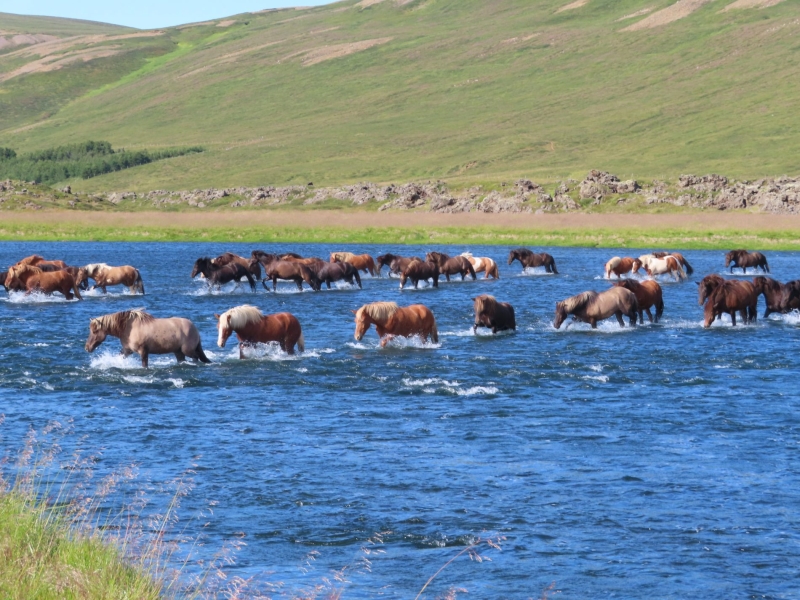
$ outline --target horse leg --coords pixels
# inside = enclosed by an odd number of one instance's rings
[[[142,348],[139,353],[141,358],[142,366],[144,368],[148,368],[149,366],[149,353],[147,349],[146,348]]]
[[[653,317],[650,309],[649,307],[643,312],[644,311],[639,311],[639,318],[640,322],[644,322],[644,313],[645,311],[647,315],[650,323],[653,323]]]
[[[294,344],[291,344],[287,343],[287,340],[288,339],[284,338],[280,340],[281,349],[287,353],[289,355],[294,355]]]
[[[597,320],[593,318],[589,318],[589,322],[592,329],[597,329]]]
[[[623,313],[619,311],[615,313],[616,318],[620,326],[621,327],[625,327],[624,323],[623,318],[622,319]],[[634,317],[634,323],[635,321],[635,315]]]
[[[732,322],[732,326],[736,326],[736,312],[737,311],[733,310],[728,314],[730,314]],[[742,311],[742,318],[746,324],[746,317],[744,313]]]
[[[329,279],[327,280],[326,281],[327,289],[331,290],[331,280]],[[350,282],[352,286],[352,279]]]
[[[450,278],[449,273],[445,273],[447,283],[448,282],[450,282]]]
[[[186,359],[186,355],[180,350],[178,350],[174,353],[178,363],[184,362]]]
[[[386,346],[395,336],[392,334],[387,334],[387,335],[381,338],[381,340],[380,344],[382,348]]]
[[[272,280],[273,282],[273,292],[277,293],[277,283],[278,277],[276,276],[274,276]]]

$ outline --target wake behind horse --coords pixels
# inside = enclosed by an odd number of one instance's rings
[[[90,333],[85,345],[86,352],[92,353],[109,335],[120,339],[123,353],[126,357],[134,353],[140,354],[143,368],[149,367],[149,354],[166,354],[173,353],[180,364],[188,357],[206,363],[211,363],[203,351],[199,333],[195,325],[188,319],[178,317],[158,319],[140,309],[135,309],[101,316],[90,320]]]
[[[624,328],[623,315],[628,315],[631,327],[636,324],[638,309],[638,304],[634,293],[622,287],[614,287],[609,290],[598,293],[594,291],[587,291],[564,300],[556,304],[556,314],[553,326],[558,330],[568,316],[572,315],[574,319],[591,324],[592,329],[597,329],[597,322],[615,315],[620,326]]]
[[[504,302],[498,302],[492,295],[484,294],[474,298],[474,306],[475,320],[473,328],[474,334],[479,326],[490,328],[495,335],[497,331],[512,330],[516,330],[515,312],[512,305]]]
[[[365,305],[354,311],[356,327],[354,336],[357,341],[361,341],[371,325],[375,325],[380,341],[381,347],[385,347],[390,340],[396,336],[410,337],[419,336],[423,344],[430,338],[434,343],[438,343],[438,331],[433,313],[425,305],[417,304],[406,307],[399,307],[395,302],[374,302]]]
[[[760,252],[749,252],[743,249],[729,251],[725,256],[725,266],[727,269],[730,265],[730,272],[733,273],[733,268],[736,267],[742,268],[745,274],[748,267],[756,268],[761,268],[763,272],[769,273],[770,271],[766,257]]]
[[[139,293],[144,295],[145,291],[141,275],[137,269],[129,265],[124,266],[112,267],[104,263],[94,263],[83,266],[83,268],[87,276],[96,282],[92,289],[101,288],[104,294],[107,292],[107,286],[124,285],[128,287],[131,293]]]
[[[518,260],[524,269],[529,268],[534,268],[544,266],[547,273],[558,274],[554,259],[549,253],[535,253],[526,248],[518,248],[509,252],[508,259],[508,265],[511,265],[514,260]]]
[[[232,333],[236,333],[239,343],[239,351],[240,359],[244,359],[244,348],[259,343],[278,342],[282,351],[293,356],[295,344],[302,353],[305,349],[304,338],[300,324],[295,316],[287,312],[268,315],[263,315],[258,307],[243,305],[231,309],[220,315],[216,314],[218,334],[218,347],[223,348]]]

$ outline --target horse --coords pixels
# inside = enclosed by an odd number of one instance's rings
[[[564,300],[556,304],[556,314],[553,326],[558,330],[568,315],[572,315],[574,319],[589,323],[593,329],[597,329],[597,321],[602,320],[615,315],[620,326],[624,328],[623,315],[628,315],[631,326],[635,326],[638,312],[638,304],[634,293],[623,287],[612,287],[611,289],[598,293],[594,291],[587,291]]]
[[[259,263],[253,263],[248,259],[230,252],[226,252],[210,261],[216,266],[224,266],[233,262],[239,264],[251,273],[256,280],[261,280],[261,268]]]
[[[617,278],[621,278],[622,274],[635,273],[641,268],[642,264],[640,260],[636,258],[626,257],[612,257],[605,265],[605,278],[610,279],[612,273],[617,275]]]
[[[714,290],[722,283],[727,280],[716,274],[711,274],[704,277],[700,282],[696,282],[698,287],[698,305],[702,306]]]
[[[704,328],[708,328],[718,316],[726,312],[731,316],[732,326],[736,326],[736,311],[740,312],[745,323],[749,321],[755,322],[757,318],[757,304],[758,296],[752,283],[746,281],[726,280],[717,286],[708,298],[704,310]]]
[[[13,266],[22,266],[24,265],[35,266],[36,264],[45,260],[43,256],[34,254],[24,258],[16,262]]]
[[[634,293],[637,300],[639,316],[639,322],[644,322],[643,313],[646,312],[650,322],[658,323],[663,314],[664,307],[662,289],[659,283],[653,280],[641,282],[627,278],[626,280],[612,283],[613,286],[627,289]],[[655,307],[655,318],[651,315],[650,307]]]
[[[544,266],[547,273],[558,274],[554,259],[549,253],[535,253],[528,249],[524,248],[518,248],[509,252],[508,261],[508,265],[511,265],[514,260],[518,260],[524,269],[529,268],[534,268]]]
[[[400,289],[402,290],[407,280],[410,279],[416,289],[420,280],[433,279],[433,287],[438,288],[438,282],[440,274],[438,266],[434,263],[420,260],[412,260],[402,272],[400,279]]]
[[[761,268],[763,272],[769,273],[770,271],[766,258],[761,252],[749,252],[746,250],[740,249],[727,252],[725,256],[725,268],[730,267],[730,272],[733,273],[733,268],[736,267],[742,268],[745,275],[747,267],[753,267],[754,269]]]
[[[191,279],[202,273],[206,279],[208,286],[220,286],[233,281],[238,285],[241,278],[246,276],[252,292],[256,292],[256,283],[250,271],[236,262],[232,262],[223,266],[217,266],[213,264],[212,259],[205,257],[196,259],[191,275]]]
[[[281,349],[290,355],[294,355],[294,345],[301,352],[305,351],[304,338],[300,324],[295,316],[287,312],[268,315],[263,315],[258,307],[243,305],[231,309],[221,314],[214,315],[217,320],[218,338],[217,345],[223,349],[231,334],[235,332],[239,342],[239,351],[240,359],[244,359],[244,346],[278,341]]]
[[[276,255],[257,250],[251,252],[253,262],[258,260],[265,270],[265,276],[261,283],[268,291],[267,280],[272,280],[273,284],[273,291],[277,291],[277,283],[278,279],[285,280],[291,280],[295,282],[299,290],[302,291],[302,284],[304,280],[314,291],[319,291],[321,287],[320,281],[315,272],[309,267],[299,262],[288,260],[280,260]],[[319,261],[312,264],[317,264],[325,261]]]
[[[687,275],[679,261],[674,257],[670,255],[663,258],[657,258],[651,254],[639,256],[639,260],[647,273],[652,277],[659,275],[667,274],[672,275],[677,282],[686,279]]]
[[[140,355],[143,368],[148,368],[149,354],[165,354],[174,353],[178,362],[183,362],[187,357],[206,363],[212,362],[204,354],[199,333],[195,325],[188,319],[176,317],[162,319],[156,318],[140,309],[135,309],[104,315],[90,320],[90,333],[85,345],[86,352],[92,353],[109,335],[120,338],[123,355],[127,357],[133,353]]]
[[[343,262],[347,262],[353,265],[357,270],[367,272],[373,277],[377,272],[375,262],[369,254],[356,255],[350,252],[332,252],[330,255],[330,262],[334,262],[338,261]]]
[[[476,273],[483,271],[485,280],[491,276],[495,279],[499,279],[499,272],[497,264],[494,260],[488,257],[475,257],[469,252],[462,252],[461,256],[465,257],[472,265]]]
[[[417,304],[406,307],[399,307],[395,302],[375,302],[361,306],[358,310],[354,310],[356,326],[354,336],[357,341],[361,340],[370,326],[374,324],[381,342],[381,347],[385,347],[388,342],[396,336],[408,337],[418,335],[424,344],[430,338],[434,343],[438,343],[438,332],[434,316],[430,309],[423,305]]]
[[[486,294],[477,296],[473,300],[474,304],[475,320],[473,328],[474,334],[479,326],[491,328],[493,334],[505,330],[516,330],[516,325],[514,309],[511,304],[503,302],[498,302],[493,296]]]
[[[330,290],[332,281],[346,280],[350,285],[354,285],[354,280],[360,289],[362,289],[361,277],[357,268],[352,264],[348,262],[341,262],[337,261],[332,263],[321,262],[314,271],[321,285],[324,282]]]
[[[13,266],[9,269],[5,284],[6,289],[18,291],[26,290],[26,295],[36,291],[49,295],[56,291],[64,295],[67,300],[71,300],[73,296],[79,300],[82,300],[78,286],[74,278],[66,271],[62,270],[51,272],[44,272],[38,267],[27,265]]]
[[[753,286],[757,295],[764,295],[766,305],[766,309],[763,317],[766,318],[773,312],[784,313],[789,311],[787,304],[792,289],[790,284],[785,285],[771,278],[763,276],[757,276],[752,280]]]
[[[471,262],[466,258],[462,256],[452,257],[443,253],[433,251],[426,254],[426,262],[430,262],[435,264],[439,267],[440,274],[444,274],[448,283],[450,280],[450,275],[460,274],[463,281],[468,273],[472,278],[474,282],[476,279],[476,274]]]
[[[126,285],[131,293],[139,293],[144,295],[145,291],[142,279],[139,271],[134,267],[128,265],[124,266],[112,267],[104,263],[94,263],[83,266],[87,276],[95,281],[95,285],[91,289],[101,288],[104,294],[107,292],[106,287],[116,285]]]
[[[785,313],[793,310],[800,309],[800,280],[795,280],[786,283],[785,285],[787,292],[782,308]]]
[[[689,276],[690,276],[694,273],[694,269],[684,257],[681,253],[675,252],[669,252],[659,251],[657,252],[653,252],[650,254],[656,258],[666,258],[667,256],[671,256],[675,258],[681,265]]]
[[[400,276],[402,272],[408,265],[411,261],[416,260],[422,261],[422,259],[418,257],[403,257],[395,254],[387,253],[376,258],[377,270],[378,275],[380,276],[381,267],[385,265],[389,267],[389,275],[395,274],[395,275]]]

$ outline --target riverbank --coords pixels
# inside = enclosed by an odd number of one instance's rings
[[[148,211],[122,212],[45,210],[33,212],[5,212],[0,223],[0,241],[199,241],[277,243],[451,244],[466,245],[474,244],[635,248],[726,249],[736,247],[766,250],[800,250],[800,215],[781,215],[742,213],[600,214],[569,213],[555,214],[484,213],[377,212],[334,210],[297,211],[288,210],[226,211],[197,213]]]

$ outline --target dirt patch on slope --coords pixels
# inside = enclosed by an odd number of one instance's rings
[[[561,7],[556,12],[558,13],[579,8],[584,6],[588,4],[589,0],[578,0]]]
[[[659,27],[681,19],[691,14],[713,0],[678,0],[675,4],[654,13],[644,19],[625,28],[621,31],[634,31]]]
[[[65,56],[61,55],[54,57],[46,57],[29,63],[10,72],[0,75],[0,82],[4,82],[19,76],[28,74],[54,71],[74,62],[88,62],[95,59],[107,57],[120,53],[119,46],[105,46],[105,47],[89,49],[69,54]]]
[[[391,41],[394,37],[384,37],[356,42],[325,46],[307,51],[302,61],[303,66],[309,66],[333,59],[356,53]]]
[[[641,16],[642,16],[652,11],[652,8],[646,8],[629,14],[619,18],[614,22],[618,22]]]
[[[737,0],[723,9],[719,12],[725,12],[738,9],[749,9],[758,8],[760,9],[770,7],[780,3],[784,0]]]
[[[32,45],[57,40],[56,36],[45,34],[16,34],[9,37],[0,37],[0,50],[11,47],[20,46]]]

